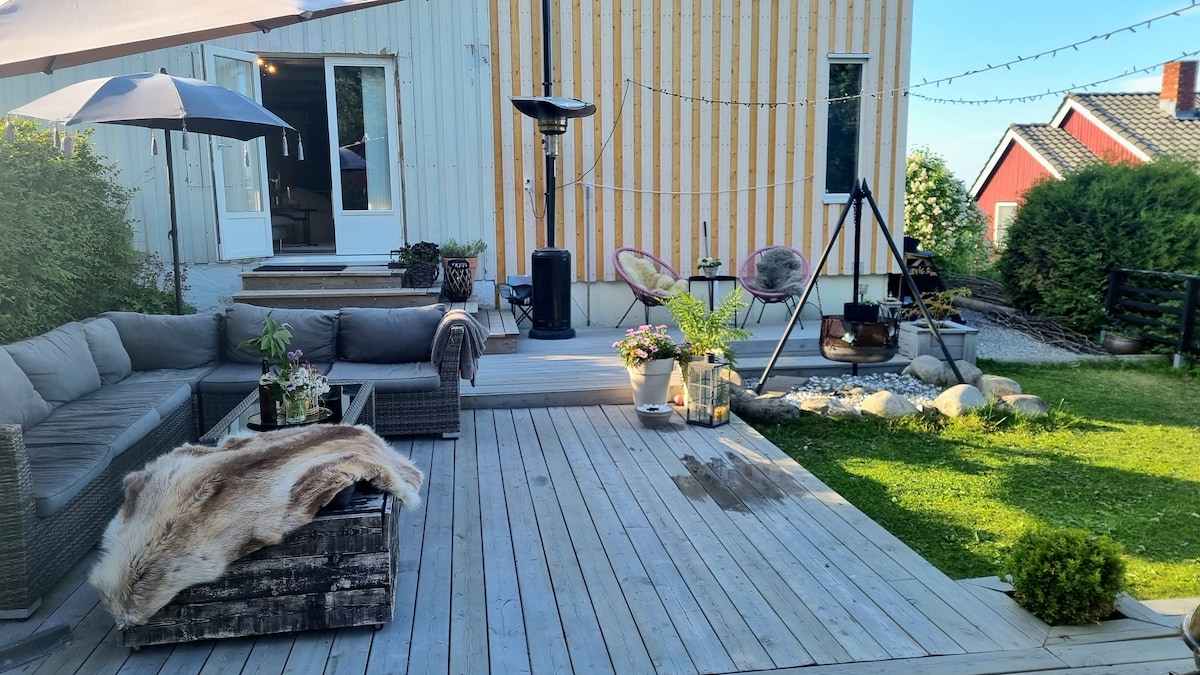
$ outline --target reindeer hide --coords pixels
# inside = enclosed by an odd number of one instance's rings
[[[288,533],[305,524],[341,490],[361,480],[393,494],[405,508],[417,507],[423,474],[366,426],[316,425],[227,438],[217,447],[185,444],[124,478],[125,503],[106,529],[102,543],[103,552],[89,579],[120,628],[143,623],[186,587],[218,579],[229,563],[264,546],[278,543]]]

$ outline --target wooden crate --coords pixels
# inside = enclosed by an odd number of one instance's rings
[[[324,508],[312,522],[294,532],[278,545],[266,547],[231,564],[220,580],[187,588],[144,624],[122,630],[122,644],[129,647],[295,631],[382,624],[392,619],[398,540],[398,503],[390,494],[358,492],[344,509]]]
[[[899,349],[902,356],[913,359],[926,353],[944,361],[945,357],[940,346],[934,338],[931,329],[914,322],[906,322],[900,324],[899,341]],[[953,359],[966,361],[975,364],[979,329],[947,320],[940,323],[938,329]]]

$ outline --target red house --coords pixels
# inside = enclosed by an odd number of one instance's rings
[[[1058,179],[1088,163],[1101,160],[1116,163],[1123,161],[1144,162],[1164,153],[1200,159],[1200,113],[1196,108],[1197,61],[1184,61],[1164,64],[1161,93],[1072,93],[1067,96],[1049,124],[1015,124],[1010,126],[969,191],[990,220],[989,237],[1002,243],[1005,231],[1025,193],[1034,183],[1047,178]]]

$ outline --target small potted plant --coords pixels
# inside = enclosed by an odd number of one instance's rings
[[[1113,325],[1115,326],[1103,330],[1102,346],[1108,353],[1116,355],[1128,355],[1140,353],[1144,347],[1144,338],[1125,327]]]
[[[441,244],[441,257],[443,284],[443,294],[448,300],[458,302],[467,300],[474,291],[473,285],[475,280],[479,254],[486,250],[487,244],[483,239],[462,243],[450,238]],[[451,263],[455,260],[466,261],[465,269],[452,273],[453,268],[462,266],[463,262]]]
[[[698,267],[705,276],[711,278],[715,277],[719,269],[722,265],[722,261],[718,258],[708,257],[703,257],[698,262]]]
[[[406,245],[398,250],[398,257],[405,270],[406,286],[417,288],[432,286],[438,277],[439,265],[441,257],[440,247],[435,243],[425,241]]]
[[[628,372],[636,406],[666,403],[675,362],[680,353],[678,344],[667,332],[667,325],[646,325],[635,329],[629,329],[624,337],[613,344]]]
[[[856,323],[875,323],[879,321],[879,307],[877,303],[862,296],[855,302],[844,303],[844,311],[843,315],[846,321]]]

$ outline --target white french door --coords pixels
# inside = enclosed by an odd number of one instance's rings
[[[397,105],[392,62],[378,59],[327,57],[325,61],[325,81],[329,128],[333,211],[336,233],[336,253],[341,254],[379,254],[399,247],[403,240],[400,203]]]
[[[266,191],[267,179],[264,138],[256,138],[248,141],[212,136],[211,141],[217,212],[217,226],[219,237],[219,257],[224,260],[271,256],[273,252],[271,237],[271,215]],[[204,45],[206,80],[238,92],[260,103],[262,99],[257,62],[257,55]]]

